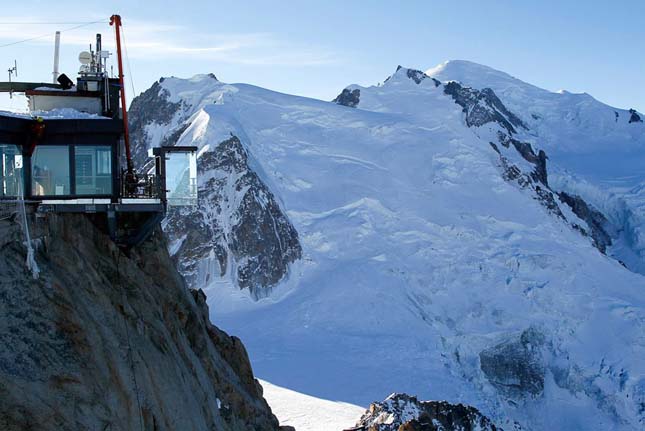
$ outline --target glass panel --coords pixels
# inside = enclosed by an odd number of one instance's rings
[[[16,197],[22,195],[22,183],[23,179],[22,174],[23,161],[20,147],[14,145],[0,144],[0,197]]]
[[[69,148],[66,146],[37,146],[33,154],[32,161],[32,194],[36,196],[47,196],[70,195],[70,183]]]
[[[112,151],[110,146],[75,146],[75,153],[76,195],[108,195],[112,194]]]
[[[196,153],[169,152],[166,156],[166,179],[167,199],[169,206],[197,206],[197,176]]]

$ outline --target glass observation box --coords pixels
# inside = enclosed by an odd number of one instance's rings
[[[165,199],[168,206],[197,206],[198,201],[196,147],[190,147],[174,146],[172,147],[158,147],[151,150],[152,155],[155,159],[155,167],[157,177],[161,178],[162,182],[161,186],[165,193]]]

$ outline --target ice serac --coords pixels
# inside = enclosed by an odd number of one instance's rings
[[[223,103],[226,91],[232,87],[220,83],[213,74],[197,76],[188,81],[171,78],[162,79],[141,95],[133,100],[130,113],[135,158],[140,166],[145,165],[147,149],[155,146],[196,145],[200,150],[198,161],[199,185],[199,204],[194,210],[172,208],[163,227],[169,236],[172,254],[191,288],[207,288],[215,283],[228,283],[249,292],[251,297],[257,299],[268,296],[273,288],[288,276],[290,265],[302,256],[297,232],[282,209],[278,199],[256,171],[247,148],[236,134],[240,132],[233,126],[220,134],[211,132],[218,127],[207,113],[209,106]]]
[[[32,223],[32,233],[40,245],[36,258],[41,270],[39,280],[34,280],[24,267],[25,253],[20,225],[12,221],[0,220],[0,427],[3,431],[42,430],[207,430],[279,430],[278,422],[262,396],[262,388],[254,378],[246,351],[239,339],[230,336],[211,324],[203,292],[188,289],[172,263],[160,228],[139,248],[126,253],[119,249],[86,217],[79,215],[49,215]]]
[[[382,402],[372,403],[352,431],[450,431],[454,430],[467,431],[473,430],[488,431],[503,431],[488,418],[480,413],[476,408],[459,404],[453,404],[443,401],[419,401],[416,397],[400,393],[394,393]]]

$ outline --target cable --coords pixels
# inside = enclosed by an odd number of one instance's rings
[[[12,22],[0,22],[0,25],[71,25],[84,24],[88,23],[87,21],[69,22],[18,22],[14,21]]]
[[[121,27],[121,31],[123,39],[123,42],[124,52],[126,60],[126,64],[130,78],[131,85],[132,89],[132,98],[136,97],[136,93],[133,74],[132,69],[130,65],[128,52],[127,50],[127,46],[125,32],[123,28],[124,27]]]
[[[37,36],[30,38],[9,43],[1,45],[0,44],[0,48],[2,48],[24,43],[43,38],[49,37],[56,32],[48,32],[48,33]],[[72,27],[60,31],[61,33],[78,29],[87,26],[94,24],[100,23],[104,23],[105,20],[98,21],[88,22]]]

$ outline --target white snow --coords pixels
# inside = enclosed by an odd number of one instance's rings
[[[76,110],[72,108],[62,108],[45,111],[38,110],[26,112],[6,111],[0,111],[0,115],[19,118],[32,119],[40,117],[47,120],[66,119],[109,119],[108,117],[104,117],[96,114],[87,113]]]
[[[365,408],[347,403],[322,399],[274,385],[264,380],[259,380],[264,390],[264,396],[278,419],[281,425],[291,425],[298,431],[339,431],[353,427],[365,410]]]
[[[458,60],[444,63],[425,72],[442,81],[454,80],[475,88],[491,87],[508,108],[522,119],[530,129],[522,139],[546,151],[549,158],[550,177],[560,190],[578,194],[610,216],[611,221],[626,228],[620,241],[608,253],[626,263],[630,269],[645,274],[645,232],[642,228],[645,224],[645,123],[629,123],[631,112],[603,104],[586,93],[576,94],[564,91],[553,93],[523,82],[503,72],[467,61]],[[639,115],[645,122],[645,115]]]
[[[418,395],[420,399],[440,399],[471,404],[495,420],[510,418],[535,429],[637,429],[640,403],[645,396],[645,278],[597,251],[588,239],[551,214],[527,192],[501,179],[497,155],[486,142],[487,131],[465,128],[461,108],[428,78],[417,84],[401,69],[383,85],[361,89],[359,109],[278,93],[245,84],[224,84],[204,75],[188,80],[170,78],[161,83],[174,101],[185,100],[186,106],[165,130],[175,127],[181,116],[192,121],[179,143],[211,147],[235,133],[250,153],[258,173],[280,200],[300,235],[305,255],[270,297],[255,303],[229,283],[230,272],[221,278],[211,261],[202,267],[210,276],[206,289],[214,322],[244,340],[257,375],[271,384],[317,398],[364,406],[395,391]],[[577,188],[601,208],[615,208],[616,218],[629,213],[632,226],[625,245],[639,260],[645,209],[642,163],[643,125],[628,124],[623,109],[616,124],[614,110],[586,95],[549,93],[486,67],[464,62],[452,62],[430,72],[442,80],[461,80],[469,85],[493,87],[500,97],[531,129],[521,137],[547,152],[556,184]],[[536,327],[548,337],[546,395],[514,406],[498,396],[479,368],[479,352],[529,328]],[[278,414],[306,424],[308,412],[290,404],[290,395],[272,395],[270,388],[267,397]],[[558,386],[548,374],[557,368],[568,372],[567,388]],[[636,158],[627,182],[619,167],[631,154]],[[328,404],[331,419],[344,415],[346,405]],[[614,181],[628,190],[618,197],[607,181]],[[581,187],[581,177],[593,187]],[[604,166],[606,159],[618,166]]]

